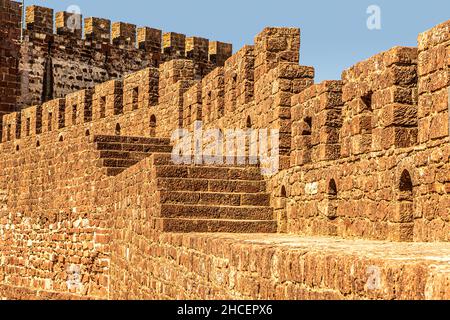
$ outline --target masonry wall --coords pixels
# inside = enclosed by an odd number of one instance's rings
[[[2,53],[2,57],[0,59],[0,117],[9,112],[15,111],[17,100],[20,94],[20,89],[18,72],[19,56],[19,45],[17,41],[20,35],[20,23],[21,11],[18,3],[6,0],[0,2],[0,49]]]
[[[16,99],[10,103],[11,107],[5,106],[7,113],[19,108],[42,103],[55,98],[62,98],[74,91],[91,88],[95,85],[111,79],[121,78],[130,73],[148,67],[159,67],[159,63],[180,58],[189,59],[194,62],[196,78],[200,79],[226,60],[233,52],[230,44],[194,37],[187,37],[181,34],[169,33],[162,34],[162,30],[146,27],[136,28],[135,25],[98,18],[83,18],[81,14],[59,12],[54,16],[53,9],[37,6],[26,7],[26,26],[23,42],[19,43],[19,27],[21,12],[18,3],[6,0],[2,5],[2,21],[7,29],[8,48],[14,51],[8,61],[8,67],[11,66],[11,76],[19,75],[20,89],[13,87],[11,79],[5,80],[11,83],[2,85],[7,90],[16,90],[12,96]],[[11,25],[17,29],[11,33]],[[14,56],[19,60],[14,63]]]
[[[104,200],[101,181],[105,178],[101,168],[97,166],[98,156],[89,137],[85,137],[81,130],[55,131],[38,135],[32,127],[30,134],[21,139],[2,144],[0,187],[1,191],[0,232],[0,297],[11,299],[56,299],[107,298],[109,285],[109,259],[110,245],[108,239],[108,214],[100,207]]]
[[[449,161],[448,132],[444,133],[448,118],[438,126],[424,126],[424,121],[437,121],[442,115],[447,116],[448,102],[444,103],[442,96],[448,89],[448,83],[442,83],[429,93],[428,99],[417,98],[417,92],[423,92],[422,97],[429,87],[428,74],[422,75],[429,63],[422,59],[417,62],[417,49],[396,47],[359,64],[344,72],[342,82],[325,82],[307,89],[292,99],[292,110],[294,118],[291,159],[291,169],[281,172],[271,180],[275,196],[273,202],[280,224],[286,232],[307,235],[318,235],[398,241],[449,241]],[[423,113],[427,106],[441,111],[430,111],[428,118],[421,120],[418,114]],[[442,31],[444,24],[425,33],[419,39]],[[437,62],[446,71],[445,57]],[[432,131],[434,140],[425,139]],[[418,135],[423,143],[417,143]]]
[[[201,120],[205,129],[221,129],[223,134],[228,129],[277,129],[280,133],[280,138],[281,168],[288,168],[291,143],[291,127],[290,98],[304,89],[313,84],[314,72],[312,67],[299,66],[300,30],[293,28],[267,28],[256,37],[254,46],[245,46],[225,62],[225,66],[217,68],[203,79],[201,83],[191,87],[185,94],[183,109],[183,127],[192,129],[194,122]],[[247,150],[252,149],[249,144]]]
[[[289,247],[282,235],[271,235],[273,242],[265,242],[269,236],[229,235],[163,234],[156,231],[159,206],[154,155],[113,177],[108,177],[95,146],[95,135],[170,137],[176,128],[191,128],[196,120],[203,121],[205,129],[280,129],[280,172],[267,180],[272,205],[279,223],[279,232],[294,235],[383,240],[395,242],[442,242],[429,246],[444,247],[450,240],[450,149],[448,133],[449,21],[420,35],[418,48],[396,47],[358,64],[343,73],[342,80],[314,84],[314,68],[299,66],[300,32],[294,28],[267,28],[255,38],[254,46],[246,46],[232,56],[230,46],[201,39],[144,28],[136,33],[134,25],[120,23],[112,25],[106,19],[88,18],[85,23],[85,39],[81,39],[81,28],[69,29],[70,14],[57,14],[57,34],[53,35],[53,13],[47,8],[32,7],[27,10],[27,29],[20,56],[14,38],[2,38],[1,46],[13,56],[1,62],[3,80],[1,88],[12,87],[1,102],[8,112],[2,116],[2,139],[0,161],[0,298],[71,298],[116,299],[183,298],[196,299],[219,298],[242,299],[448,298],[447,277],[434,269],[433,260],[426,257],[414,263],[395,261],[411,248],[421,251],[421,244],[391,244],[399,250],[389,261],[380,254],[374,258],[369,254],[358,260],[344,248],[322,251],[315,238],[300,248]],[[0,2],[3,22],[0,32],[17,35],[17,7],[14,2]],[[384,291],[372,292],[364,287],[367,268],[374,264],[383,265]],[[27,106],[16,113],[17,83],[15,64],[19,66],[23,89],[20,94]],[[79,279],[82,286],[70,286]]]

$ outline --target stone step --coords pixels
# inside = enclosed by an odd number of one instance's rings
[[[167,138],[158,138],[144,137],[122,136],[112,136],[106,135],[104,136],[95,136],[94,138],[94,142],[97,143],[119,143],[136,144],[159,145],[170,145],[171,141]]]
[[[101,159],[101,165],[102,167],[111,168],[128,168],[137,164],[138,162],[139,164],[139,160],[127,159]]]
[[[237,193],[251,193],[253,194],[266,193],[266,181],[254,181],[232,180],[217,180],[199,179],[177,178],[158,178],[157,181],[158,191],[180,191],[203,192]]]
[[[127,168],[124,167],[120,168],[109,167],[107,168],[103,168],[105,176],[116,176],[125,171]]]
[[[179,178],[198,179],[221,180],[247,180],[254,181],[263,180],[260,170],[257,168],[238,168],[216,167],[189,167],[180,165],[178,166],[156,166],[156,173],[157,177],[166,178]]]
[[[273,220],[258,220],[254,221],[250,220],[228,220],[206,219],[177,219],[159,218],[155,220],[156,228],[163,232],[182,233],[207,233],[211,232],[224,233],[277,233],[277,223]]]
[[[268,194],[260,193],[261,194],[247,193],[223,193],[201,192],[167,191],[160,191],[160,202],[167,204],[187,204],[210,205],[237,206],[253,206],[264,207],[270,205],[270,198]]]
[[[96,149],[102,151],[118,151],[135,152],[154,153],[158,152],[159,153],[172,153],[172,146],[168,145],[156,144],[148,144],[126,143],[122,143],[100,142],[96,142]]]
[[[193,164],[189,165],[187,164],[183,164],[184,166],[195,167],[217,167],[238,168],[259,168],[259,165],[251,164],[240,164],[239,165],[237,161],[234,161],[233,164],[225,164],[227,163],[221,164],[208,165],[206,164]],[[153,156],[154,160],[154,164],[156,165],[179,166],[172,161],[172,156],[171,154],[163,153],[154,153]]]
[[[106,150],[104,151],[100,151],[100,158],[103,159],[124,159],[139,160],[139,161],[149,157],[149,154],[144,152],[140,152],[120,151],[114,151]]]
[[[273,210],[271,207],[227,206],[187,205],[173,204],[161,204],[161,217],[166,218],[180,218],[184,219],[188,218],[203,219],[220,219],[243,220],[269,220],[273,219]]]

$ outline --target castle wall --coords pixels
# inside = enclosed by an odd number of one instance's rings
[[[280,133],[281,168],[288,168],[291,143],[291,126],[290,101],[291,97],[313,84],[314,72],[313,68],[298,65],[299,58],[300,34],[299,29],[289,28],[267,28],[255,38],[255,46],[245,46],[226,61],[224,68],[218,68],[203,78],[201,83],[191,87],[185,94],[184,98],[183,115],[185,128],[192,128],[193,123],[197,120],[201,120],[205,129],[220,129],[224,134],[227,129],[278,129]]]
[[[419,35],[419,48],[396,47],[360,63],[345,71],[341,80],[314,84],[314,68],[299,65],[300,31],[293,28],[265,28],[255,39],[255,44],[241,49],[231,57],[231,45],[147,28],[136,29],[135,25],[88,17],[83,28],[71,28],[74,16],[66,13],[56,14],[56,34],[53,34],[53,10],[34,6],[26,10],[27,28],[23,44],[17,45],[19,8],[16,2],[1,1],[0,48],[8,54],[0,59],[0,102],[2,141],[0,152],[0,298],[187,299],[367,299],[448,299],[448,271],[442,265],[436,266],[450,239],[450,150],[448,126],[449,55],[449,21]],[[157,232],[160,207],[155,156],[150,156],[117,175],[108,177],[93,137],[97,135],[152,137],[169,137],[180,127],[192,129],[196,120],[203,121],[204,129],[280,129],[280,172],[266,180],[271,203],[282,234],[269,235],[167,234]],[[368,267],[379,266],[383,282],[380,291],[367,289]],[[367,240],[391,241],[388,251],[386,243]],[[405,244],[399,242],[437,242]]]
[[[20,89],[18,71],[18,64],[20,59],[19,50],[19,45],[16,40],[20,37],[20,24],[21,10],[18,3],[5,0],[0,1],[0,51],[2,52],[2,56],[0,59],[0,117],[5,114],[14,111],[16,107],[17,99],[20,93]]]
[[[324,235],[348,238],[361,238],[396,241],[449,241],[448,181],[450,174],[448,164],[449,157],[448,138],[443,131],[431,141],[420,139],[427,144],[418,144],[416,139],[432,128],[418,125],[418,114],[424,113],[425,101],[445,115],[448,108],[422,97],[417,106],[417,91],[422,92],[428,75],[417,74],[417,70],[422,70],[430,63],[422,58],[417,61],[417,49],[397,47],[358,64],[344,72],[342,82],[328,82],[310,87],[292,99],[293,129],[291,160],[291,169],[281,172],[271,180],[271,188],[276,196],[272,199],[280,224],[286,232],[308,235]],[[442,89],[438,87],[431,95],[439,98],[448,88]],[[438,111],[429,114],[428,120],[440,116]],[[439,32],[441,25],[427,34]]]
[[[117,218],[121,222],[115,230],[114,242],[121,245],[114,246],[111,263],[112,299],[132,299],[207,300],[211,299],[252,300],[295,300],[396,299],[405,300],[426,299],[446,299],[449,295],[444,286],[448,278],[445,272],[433,267],[435,261],[416,255],[413,260],[405,261],[404,253],[411,250],[410,244],[390,249],[379,243],[348,241],[329,238],[303,238],[301,242],[296,242],[297,238],[292,236],[208,234],[158,234],[150,232],[147,227],[148,220],[136,212],[130,220],[130,211]],[[418,245],[414,249],[429,257],[441,250],[447,252],[436,243],[427,247]],[[380,287],[371,288],[371,276],[379,276]]]
[[[449,114],[450,60],[450,22],[447,21],[419,35],[418,43],[419,55],[419,65],[418,69],[419,81],[418,87],[419,91],[418,107],[419,129],[419,142],[424,143],[438,140],[450,136],[449,125]]]
[[[111,23],[110,19],[88,18],[84,19],[80,14],[57,12],[54,18],[53,9],[36,6],[26,7],[26,26],[23,43],[19,42],[21,12],[18,3],[6,0],[2,5],[2,24],[6,33],[4,46],[12,50],[8,62],[4,62],[11,75],[1,87],[8,91],[11,95],[5,108],[5,112],[10,112],[26,106],[39,104],[55,98],[62,98],[75,91],[87,89],[111,79],[122,78],[128,74],[149,67],[159,67],[159,63],[177,59],[189,59],[194,62],[195,78],[200,79],[226,60],[233,52],[230,44],[172,33],[162,34],[161,30],[146,27],[138,28],[134,25],[122,22]],[[19,80],[12,79],[19,75]],[[84,27],[84,39],[82,37]],[[20,82],[20,88],[16,85]]]
[[[109,246],[107,213],[100,207],[104,200],[101,181],[105,178],[101,168],[97,166],[98,156],[88,138],[79,130],[54,131],[37,135],[34,119],[29,134],[24,134],[22,139],[2,143],[0,160],[2,168],[0,179],[1,196],[0,227],[0,297],[11,299],[55,299],[104,298],[108,297],[109,277]],[[34,117],[36,109],[32,107],[24,116]]]

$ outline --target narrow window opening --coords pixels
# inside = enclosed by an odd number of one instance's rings
[[[250,116],[248,116],[246,122],[246,128],[248,129],[252,128],[252,121]]]
[[[53,115],[50,111],[50,113],[48,113],[48,132],[51,132],[52,130],[52,125]]]
[[[287,203],[287,194],[286,187],[282,185],[280,192],[280,204],[279,225],[279,229],[280,233],[287,233],[288,227]]]
[[[99,100],[100,108],[100,117],[101,119],[106,117],[106,97],[100,97],[100,102]]]
[[[72,108],[72,124],[75,125],[77,124],[77,105],[73,105]]]
[[[26,120],[26,136],[30,136],[31,120],[32,119],[28,118]]]
[[[137,87],[132,90],[132,110],[137,110],[139,107],[139,88]]]
[[[306,117],[304,120],[305,125],[302,132],[302,135],[307,136],[311,135],[312,133],[313,122],[312,117]]]
[[[150,136],[152,137],[156,136],[156,131],[157,121],[155,115],[152,115],[150,118]]]

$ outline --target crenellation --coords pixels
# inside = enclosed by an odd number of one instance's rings
[[[112,30],[111,34],[112,38],[112,44],[125,47],[136,47],[136,42],[137,36],[136,25],[128,23],[120,22],[114,22],[112,25]]]
[[[343,72],[343,79],[344,83],[342,97],[345,104],[343,112],[344,116],[344,121],[341,134],[342,156],[356,155],[373,151],[385,150],[393,147],[408,147],[415,144],[417,136],[417,48],[395,47],[390,50],[379,54]]]
[[[111,43],[111,21],[107,19],[92,17],[88,17],[90,18],[85,18],[84,23],[84,29],[85,39],[89,41],[95,42],[106,43]]]
[[[123,113],[123,81],[119,80],[112,80],[99,85],[94,86],[94,92],[92,100],[92,114],[93,120],[97,120],[114,116]]]
[[[218,41],[210,41],[209,44],[208,55],[209,53],[209,60],[214,64],[218,66],[224,66],[226,60],[231,57],[233,53],[233,49],[232,44],[222,42]]]
[[[162,30],[146,27],[142,27],[137,29],[137,38],[138,48],[157,54],[161,55],[162,49]],[[157,60],[160,61],[160,59]]]
[[[203,121],[207,124],[220,119],[225,115],[224,104],[225,89],[224,72],[224,67],[219,67],[202,79],[202,113]]]
[[[56,34],[69,37],[74,37],[81,40],[83,31],[82,26],[82,15],[77,13],[67,12],[57,12],[55,16],[55,20]]]
[[[340,158],[340,148],[339,139],[340,129],[342,125],[342,109],[343,105],[342,98],[343,81],[327,81],[311,86],[292,98],[292,107],[291,111],[292,119],[292,137],[291,166],[297,166],[324,161],[336,160]]]
[[[8,51],[8,59],[4,63],[8,68],[7,81],[0,84],[1,100],[0,112],[8,113],[30,105],[40,104],[48,99],[63,98],[70,93],[92,87],[105,81],[123,77],[128,74],[149,67],[158,68],[161,62],[189,56],[195,63],[195,76],[199,81],[219,64],[210,61],[206,40],[194,36],[187,40],[185,36],[177,33],[170,33],[163,51],[162,30],[145,27],[137,29],[135,25],[122,22],[111,23],[108,19],[90,17],[83,20],[81,14],[70,12],[57,12],[55,16],[55,33],[53,33],[53,10],[38,6],[30,6],[28,10],[28,28],[24,32],[24,40],[19,43],[21,10],[18,2],[5,1],[5,5],[1,7],[2,27],[4,34],[2,41],[2,49]],[[218,53],[224,60],[231,55],[231,47],[221,43]],[[188,41],[188,52],[186,52],[186,41]],[[15,20],[7,21],[7,17]],[[83,29],[85,35],[82,39]]]
[[[20,139],[21,131],[21,113],[19,112],[13,112],[2,116],[3,117],[2,124],[3,127],[2,132],[3,133],[2,138],[2,142],[8,142]]]
[[[193,60],[198,61],[207,62],[209,58],[208,51],[209,53],[209,40],[204,38],[196,37],[187,37],[186,40],[185,48],[186,52],[186,57]]]
[[[27,30],[33,31],[38,33],[49,34],[53,34],[53,27],[54,23],[53,18],[53,9],[34,5],[26,7],[26,15],[25,19],[26,25]]]
[[[418,126],[419,128],[418,139],[420,143],[442,139],[450,136],[449,112],[450,64],[450,22],[447,21],[419,35],[418,40],[419,45],[418,64]]]
[[[267,27],[260,34],[255,37],[255,82],[263,75],[278,65],[278,63],[283,62],[299,63],[300,41],[300,29],[296,28],[273,28]]]
[[[183,34],[172,32],[168,32],[163,34],[163,40],[162,45],[164,54],[166,59],[180,59],[186,57],[186,36]]]
[[[202,94],[202,88],[203,90],[202,82],[198,81],[197,83],[192,86],[189,90],[184,93],[183,104],[183,127],[192,130],[196,121],[202,121],[203,117],[202,111],[202,101],[203,103]]]
[[[253,100],[254,96],[254,46],[245,46],[235,54],[225,61],[225,109],[229,112],[234,112],[240,105],[244,105]]]
[[[57,131],[65,127],[65,111],[66,99],[55,99],[42,104],[42,133],[45,133]]]
[[[124,108],[124,112],[131,112],[141,108],[148,108],[157,106],[158,102],[159,86],[159,70],[155,68],[148,68],[129,75],[124,78],[123,100]]]
[[[90,89],[86,89],[72,93],[66,96],[65,103],[65,127],[68,127],[85,123],[92,121],[92,102],[94,90]]]
[[[176,34],[134,25],[97,18],[86,18],[86,39],[81,38],[81,28],[70,29],[73,15],[64,11],[56,14],[56,35],[50,30],[51,10],[34,6],[27,10],[28,27],[22,44],[18,43],[20,15],[19,3],[0,0],[0,117],[1,121],[0,224],[0,299],[143,299],[404,299],[449,298],[446,263],[450,233],[450,150],[449,137],[450,21],[418,35],[419,48],[395,47],[345,69],[341,79],[314,83],[315,68],[300,64],[300,29],[268,27],[256,36],[254,45],[247,45],[233,54],[230,44]],[[210,129],[245,132],[246,141],[237,145],[248,157],[252,151],[276,153],[270,162],[231,154],[226,160],[240,160],[233,164],[199,164],[178,164],[173,158],[177,145],[173,135],[178,128],[194,132],[194,122],[202,121],[202,132],[190,137],[195,149],[208,143],[194,140]],[[381,289],[354,288],[347,278],[363,285],[367,280],[367,270],[375,265],[380,269]],[[246,138],[265,133],[278,133],[279,141],[270,141],[266,150]],[[80,287],[69,288],[70,276],[80,273]],[[275,172],[262,173],[273,164]],[[49,276],[48,270],[57,271],[58,277]]]
[[[24,138],[32,136],[36,136],[42,132],[42,106],[33,106],[21,111],[21,138]]]

